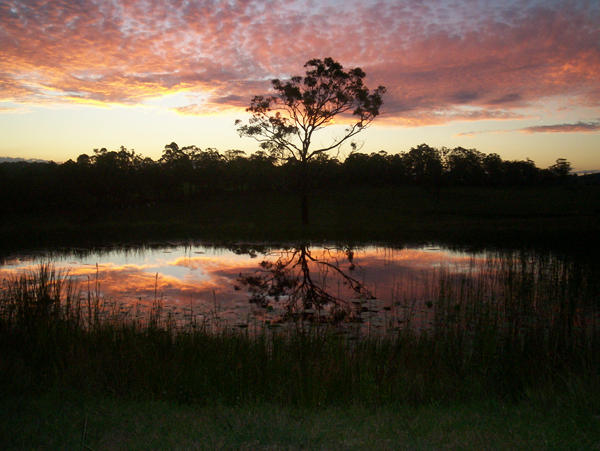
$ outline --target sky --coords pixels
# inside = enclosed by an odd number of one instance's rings
[[[254,95],[268,93],[271,79],[303,74],[306,60],[331,57],[348,68],[360,67],[367,73],[366,83],[371,89],[383,84],[387,89],[381,114],[357,139],[362,152],[400,152],[422,143],[437,146],[474,148],[509,160],[530,158],[543,168],[564,156],[576,170],[600,170],[600,2],[596,0],[565,1],[543,0],[382,0],[378,1],[330,0],[230,0],[226,1],[148,0],[1,0],[0,13],[0,156],[49,159],[60,162],[103,147],[116,151],[121,145],[157,160],[166,144],[193,145],[203,148],[258,150],[255,140],[239,137],[233,121],[248,118],[245,109]],[[321,139],[325,141],[340,133],[342,125],[333,125]],[[342,148],[341,158],[350,151]]]

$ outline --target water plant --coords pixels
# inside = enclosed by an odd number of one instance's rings
[[[576,265],[556,260],[533,261],[523,254],[523,260],[495,259],[479,273],[451,274],[440,269],[432,292],[437,294],[428,303],[412,310],[410,320],[384,334],[354,334],[331,324],[302,323],[302,327],[212,328],[195,321],[180,325],[158,299],[144,319],[76,284],[67,274],[61,274],[48,265],[41,265],[38,271],[3,281],[0,297],[0,395],[57,390],[75,390],[138,399],[165,399],[179,402],[243,404],[261,401],[305,406],[449,402],[457,400],[500,398],[516,399],[537,392],[548,398],[563,392],[590,393],[600,387],[600,332],[598,326],[598,298],[588,298],[598,293],[596,280]],[[396,309],[411,300],[398,298]],[[417,327],[426,317],[428,327]]]

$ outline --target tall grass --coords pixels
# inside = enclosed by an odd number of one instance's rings
[[[73,389],[140,399],[165,399],[195,403],[221,402],[239,404],[260,401],[309,406],[344,404],[418,403],[502,397],[517,398],[536,392],[546,396],[567,392],[590,394],[600,387],[600,331],[598,327],[598,303],[596,282],[577,265],[556,261],[534,261],[525,256],[521,259],[492,259],[481,272],[458,274],[440,271],[432,291],[437,294],[392,334],[360,336],[342,333],[332,326],[316,326],[263,329],[254,334],[245,329],[235,332],[230,329],[211,330],[193,321],[179,329],[157,300],[147,319],[123,314],[118,307],[101,299],[96,289],[77,289],[66,274],[60,274],[48,265],[42,265],[38,271],[5,281],[0,296],[0,393],[25,393],[55,389]],[[420,321],[416,315],[420,311],[426,312]],[[428,327],[416,327],[426,319]]]
[[[461,272],[441,268],[429,276],[431,286],[427,296],[417,299],[406,294],[395,304],[406,312],[401,318],[400,334],[412,333],[425,342],[429,352],[451,367],[451,371],[476,385],[483,383],[486,389],[516,397],[529,388],[547,382],[552,384],[569,374],[598,374],[600,343],[600,282],[592,267],[579,264],[575,261],[554,256],[522,252],[514,254],[500,254],[488,258],[483,265],[472,265]]]

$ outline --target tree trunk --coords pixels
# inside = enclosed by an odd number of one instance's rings
[[[308,211],[308,166],[306,161],[302,161],[301,164],[301,213],[302,225],[305,226],[309,224]]]
[[[304,226],[308,225],[309,221],[308,216],[308,198],[307,194],[304,190],[301,195],[301,207],[302,223]]]

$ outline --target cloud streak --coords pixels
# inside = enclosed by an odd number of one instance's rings
[[[566,123],[549,125],[533,126],[521,129],[524,133],[562,133],[591,132],[596,132],[600,131],[600,121],[584,122],[580,122],[574,123]]]
[[[484,130],[464,132],[458,134],[458,136],[472,136],[481,134],[518,132],[531,134],[536,133],[594,133],[600,131],[600,121],[581,121],[574,123],[565,123],[533,126],[515,129]]]
[[[564,98],[568,104],[600,106],[600,88],[597,78],[600,68],[600,6],[585,0],[568,3],[529,0],[512,7],[494,3],[474,5],[466,0],[457,0],[455,4],[426,1],[341,2],[332,0],[320,3],[246,0],[187,2],[177,0],[136,2],[131,0],[23,1],[10,0],[0,3],[0,39],[3,43],[0,58],[0,101],[19,103],[91,102],[137,104],[151,98],[183,90],[204,99],[175,108],[183,114],[209,114],[219,111],[245,108],[253,95],[267,91],[270,79],[301,73],[303,63],[310,58],[332,56],[348,67],[361,65],[367,73],[369,86],[387,85],[383,118],[392,123],[410,126],[461,120],[517,118],[522,110],[551,98]]]

